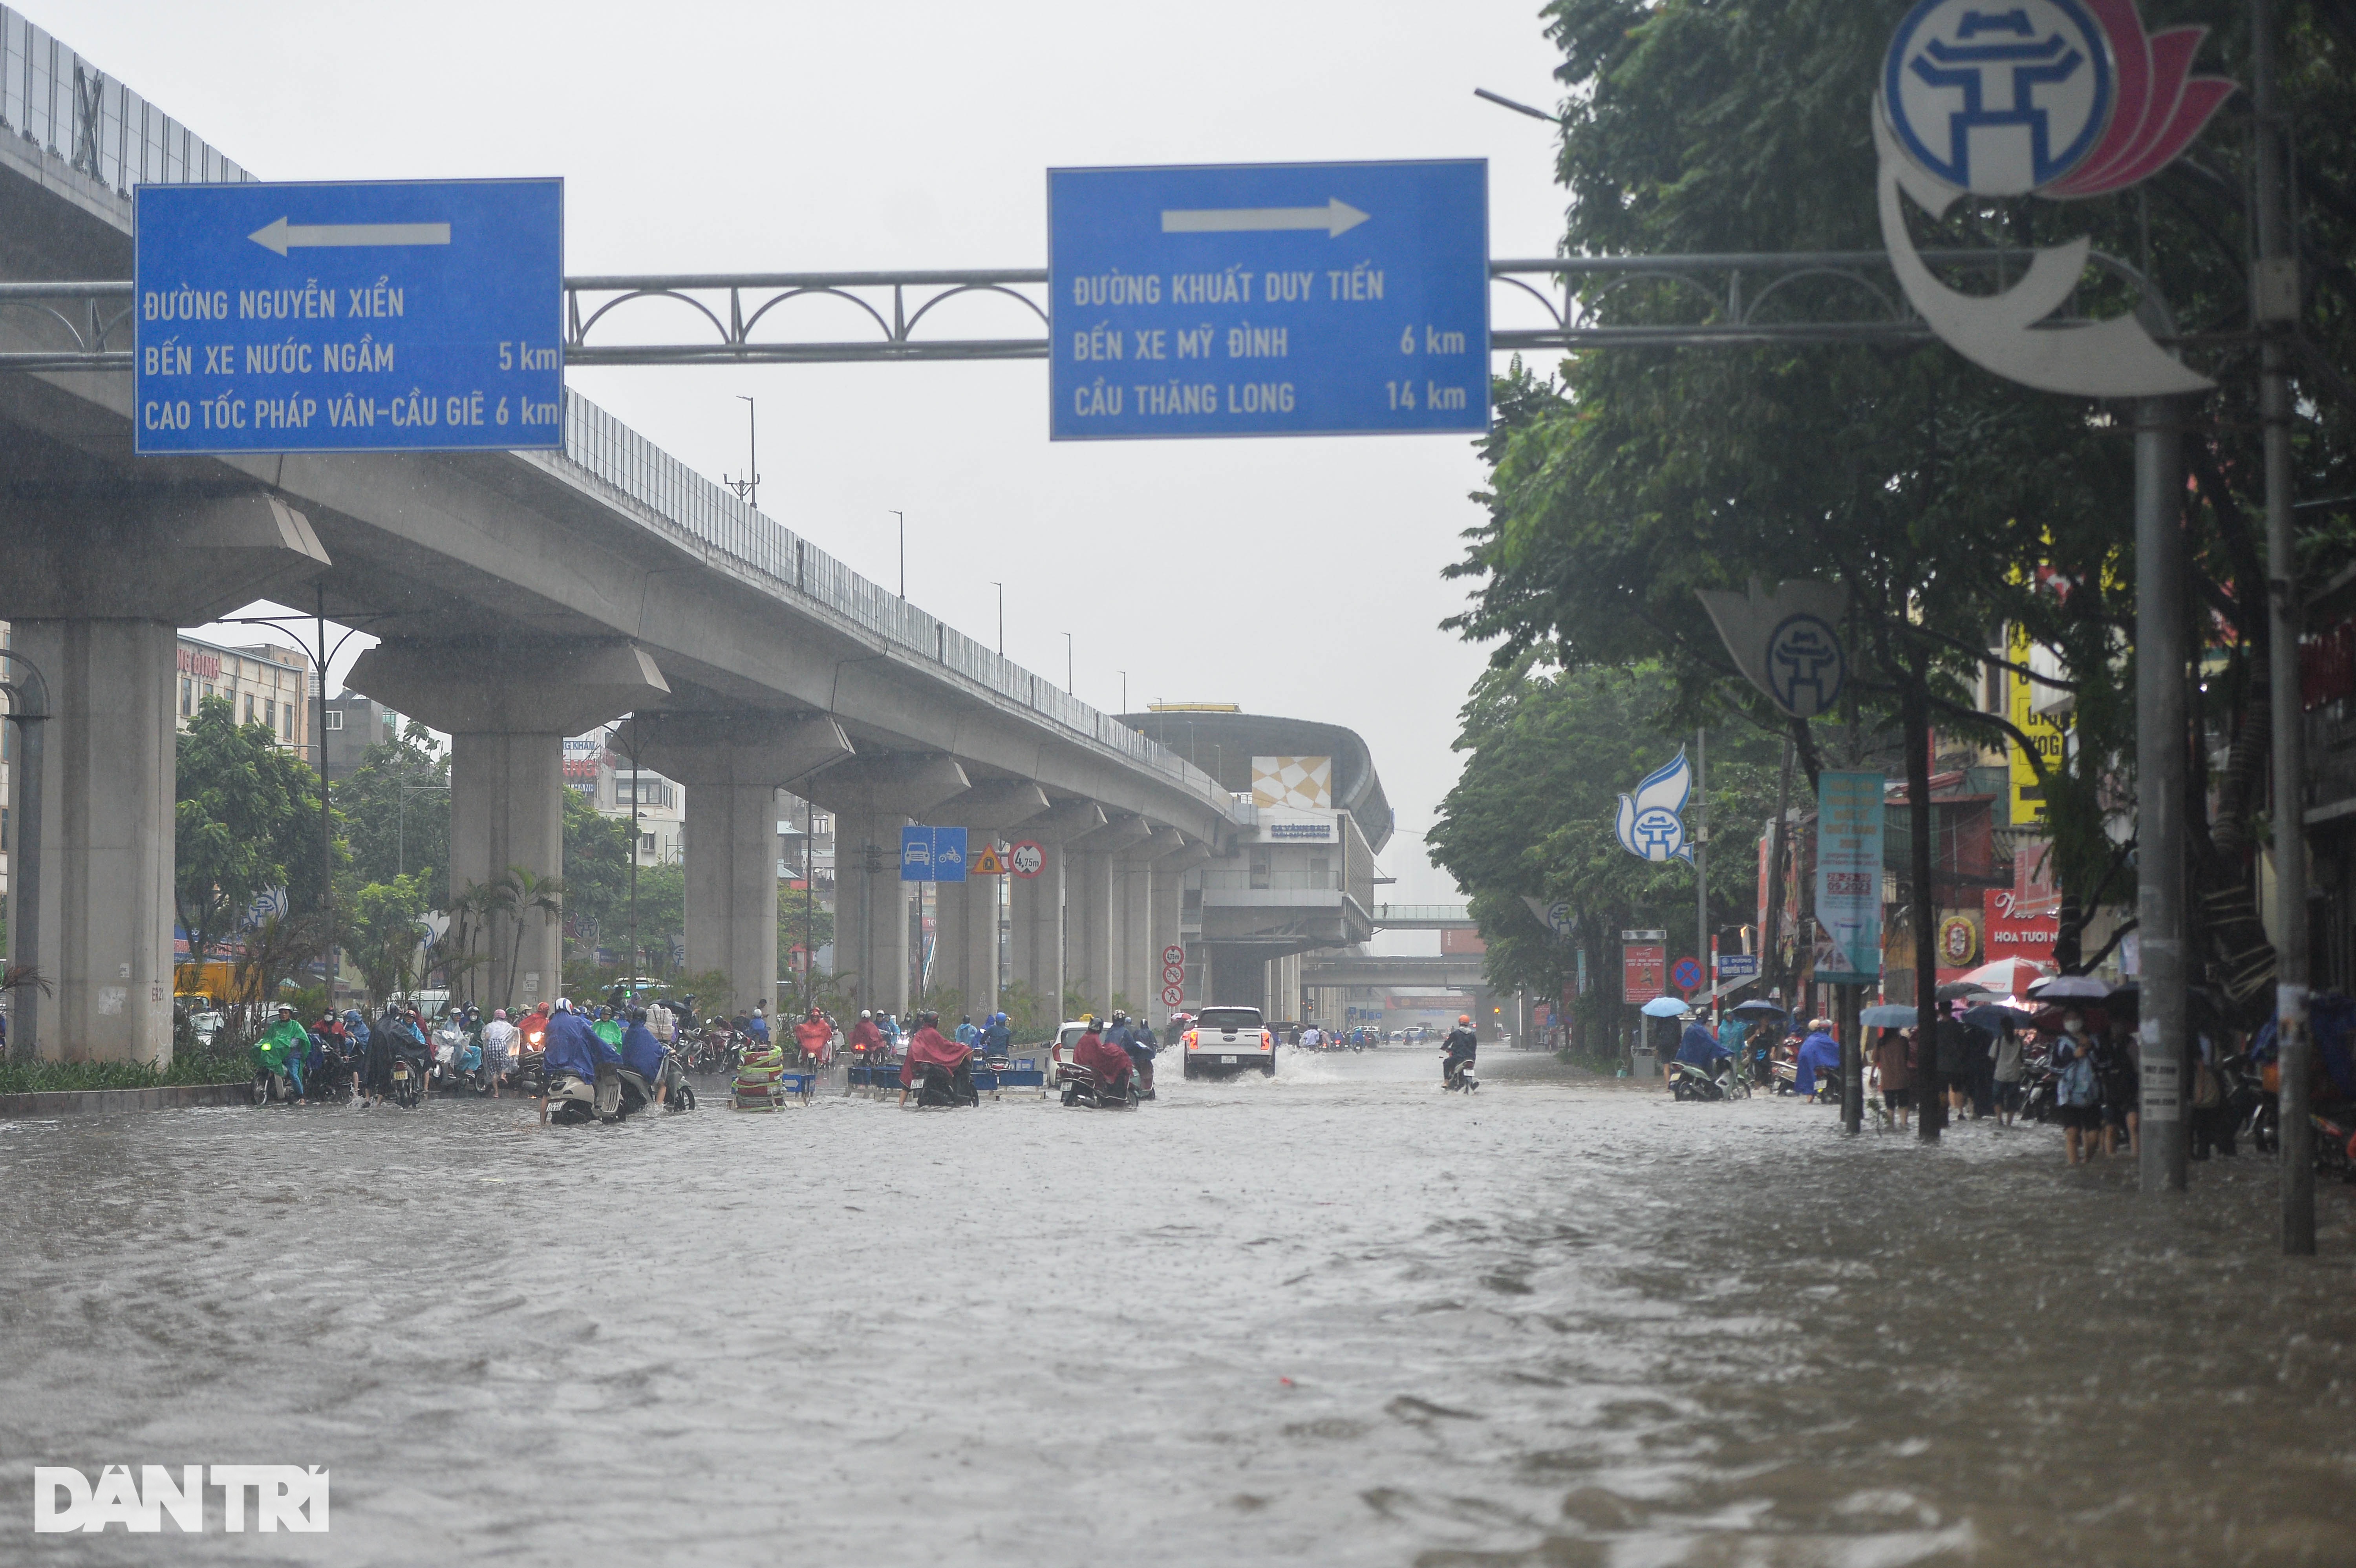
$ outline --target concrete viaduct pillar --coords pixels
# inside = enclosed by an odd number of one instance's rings
[[[1210,859],[1210,849],[1197,841],[1190,841],[1172,828],[1156,832],[1174,835],[1173,849],[1151,865],[1151,884],[1146,896],[1145,943],[1152,995],[1151,1016],[1159,1028],[1174,1009],[1162,1001],[1162,954],[1170,947],[1183,947],[1181,933],[1183,885],[1186,872]]]
[[[262,597],[286,598],[329,563],[306,518],[273,496],[188,495],[160,489],[130,498],[25,499],[0,495],[0,617],[12,623],[14,649],[42,673],[52,708],[45,739],[39,919],[26,922],[11,879],[8,922],[13,942],[32,923],[41,931],[37,953],[10,952],[10,963],[34,963],[53,988],[38,1008],[38,1039],[11,1044],[53,1061],[171,1061],[176,851],[175,657],[178,625],[202,624]]]
[[[964,883],[938,883],[939,954],[935,972],[942,987],[958,991],[960,1009],[979,1019],[997,1009],[1001,971],[1001,908],[1010,877],[969,877]],[[999,843],[1007,831],[1046,812],[1051,803],[1036,784],[1022,780],[984,780],[962,795],[932,809],[927,819],[936,826],[965,827],[969,836],[969,864],[974,857],[971,847],[984,841]]]
[[[1062,1021],[1067,973],[1067,956],[1065,910],[1067,863],[1070,841],[1105,827],[1106,814],[1091,801],[1067,801],[1025,821],[1011,838],[1037,841],[1047,850],[1044,870],[1033,879],[1013,878],[1009,890],[1012,980],[1031,992],[1041,1013],[1040,1023],[1050,1029]]]
[[[729,995],[712,1001],[731,1012],[747,1011],[757,1001],[776,1008],[778,893],[776,790],[851,755],[851,745],[833,719],[825,715],[660,710],[634,716],[617,733],[614,747],[641,765],[685,785],[686,964],[690,971],[719,970],[730,976]]]
[[[1150,1019],[1162,1019],[1168,1010],[1161,1005],[1161,962],[1151,926],[1155,894],[1162,880],[1162,863],[1185,847],[1184,836],[1173,827],[1152,828],[1149,837],[1131,845],[1120,857],[1115,869],[1116,912],[1112,992],[1124,997],[1134,1017]]]
[[[1076,843],[1069,859],[1066,889],[1067,967],[1076,974],[1078,987],[1088,1009],[1108,1015],[1118,986],[1116,870],[1123,852],[1149,838],[1153,829],[1142,816],[1131,815],[1117,818]],[[1126,1005],[1141,1006],[1140,997],[1124,997]]]
[[[899,880],[900,829],[910,821],[972,787],[961,767],[948,756],[862,754],[819,773],[801,793],[835,814],[836,911],[835,947],[837,973],[851,973],[851,990],[858,1008],[905,1014],[910,1006],[909,887]]]
[[[562,985],[562,924],[561,895],[534,894],[542,884],[560,883],[562,871],[562,739],[668,697],[669,688],[647,654],[625,641],[598,640],[412,642],[389,640],[361,654],[347,680],[351,688],[452,736],[450,885],[454,895],[499,883],[518,892],[517,902],[495,905],[482,923],[472,991],[488,1006],[525,1008],[558,997]]]

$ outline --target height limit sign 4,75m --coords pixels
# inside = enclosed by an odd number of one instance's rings
[[[1456,161],[1050,170],[1049,174],[1053,434],[1055,439],[1477,432],[1488,425],[1486,163]]]

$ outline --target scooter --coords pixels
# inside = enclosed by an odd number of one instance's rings
[[[1730,1098],[1730,1082],[1734,1076],[1730,1069],[1720,1074],[1716,1074],[1687,1062],[1672,1061],[1671,1065],[1671,1090],[1675,1099],[1687,1102],[1715,1102]]]
[[[1451,1092],[1474,1093],[1479,1088],[1479,1082],[1474,1060],[1471,1058],[1459,1058],[1443,1054],[1443,1090]]]
[[[585,1079],[570,1070],[559,1069],[547,1073],[546,1093],[550,1122],[559,1125],[578,1125],[594,1119],[609,1124],[619,1123],[647,1107],[652,1101],[647,1084],[639,1075],[612,1061],[600,1061],[594,1079]]]

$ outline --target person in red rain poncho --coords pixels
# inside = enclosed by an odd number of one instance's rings
[[[1119,1096],[1126,1093],[1130,1076],[1134,1069],[1134,1062],[1123,1048],[1108,1043],[1101,1038],[1099,1022],[1092,1015],[1087,1021],[1086,1029],[1074,1047],[1073,1059],[1076,1064],[1090,1071],[1102,1091],[1108,1095]]]
[[[903,1089],[901,1102],[904,1105],[926,1066],[939,1066],[957,1078],[971,1055],[971,1048],[941,1035],[937,1028],[937,1014],[927,1012],[918,1015],[919,1025],[908,1045],[900,1073]]]
[[[804,1065],[814,1067],[827,1064],[833,1032],[832,1026],[825,1020],[819,1008],[814,1005],[809,1008],[806,1019],[793,1029],[794,1038],[801,1052]]]
[[[862,1064],[883,1052],[884,1041],[881,1030],[873,1021],[872,1012],[862,1008],[858,1021],[851,1032],[849,1044],[856,1061]]]

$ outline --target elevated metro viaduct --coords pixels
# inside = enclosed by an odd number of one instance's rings
[[[910,819],[1035,839],[1050,848],[1047,872],[1012,888],[1012,975],[1044,997],[1154,997],[1159,950],[1178,941],[1183,874],[1231,847],[1248,817],[1213,775],[975,644],[701,478],[579,397],[567,394],[562,453],[135,458],[128,374],[74,370],[0,376],[0,613],[49,689],[39,964],[56,988],[40,1011],[43,1056],[168,1061],[171,1050],[175,764],[171,664],[176,632],[268,597],[380,636],[350,674],[350,686],[453,735],[451,885],[460,889],[519,866],[544,878],[561,872],[561,737],[628,713],[621,745],[688,786],[688,964],[730,973],[739,1008],[775,991],[775,790],[787,785],[838,815],[838,844],[895,850]],[[107,134],[84,136],[82,95],[59,89],[49,101],[72,122],[0,137],[0,282],[129,278],[134,183],[249,176],[94,69]],[[873,967],[852,981],[862,1003],[905,1009],[908,922],[895,874],[841,879],[837,927]],[[939,979],[978,1011],[998,997],[998,889],[982,881],[942,887]],[[493,920],[483,994],[523,1001],[553,997],[561,973],[561,921],[531,912]],[[17,300],[0,312],[0,351],[72,347],[69,324]],[[78,83],[85,63],[42,44]]]

